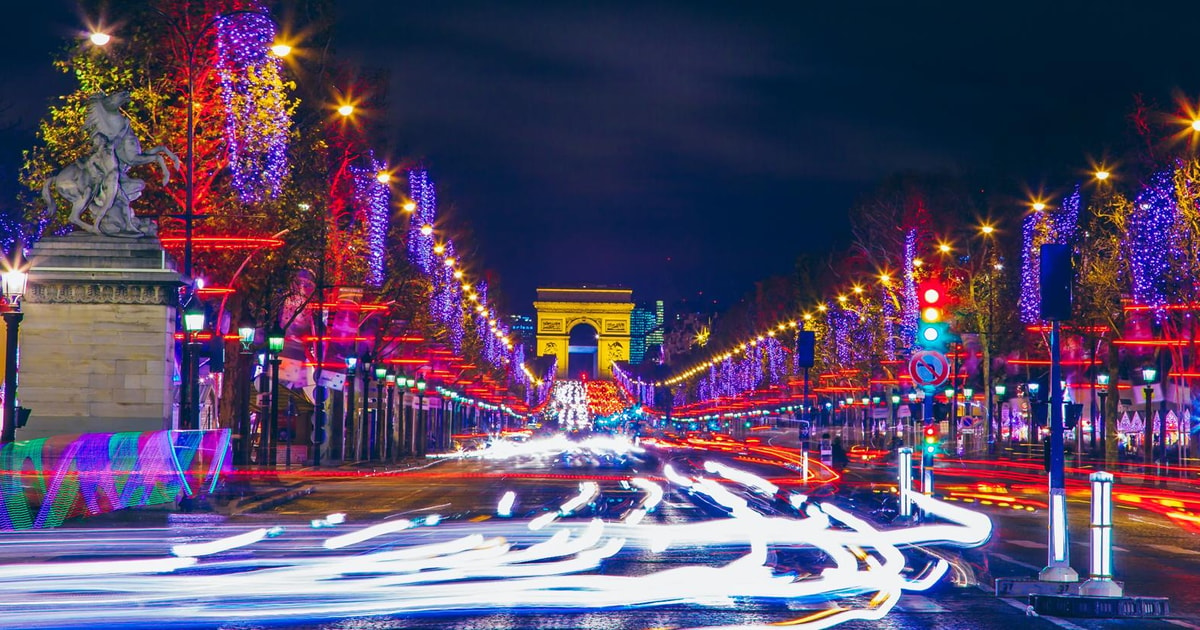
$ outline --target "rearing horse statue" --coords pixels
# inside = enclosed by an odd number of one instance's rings
[[[163,186],[169,184],[169,173],[164,156],[170,159],[178,170],[180,162],[176,155],[161,145],[143,152],[127,118],[120,109],[130,101],[129,92],[120,91],[107,95],[99,94],[89,97],[85,124],[92,141],[91,153],[64,168],[45,182],[41,191],[51,214],[58,211],[50,190],[52,183],[60,195],[71,203],[70,222],[92,233],[118,237],[138,238],[157,235],[157,226],[152,220],[136,217],[130,204],[142,195],[144,181],[128,176],[128,170],[134,166],[157,163],[163,172]],[[91,212],[91,222],[83,220],[84,212]]]

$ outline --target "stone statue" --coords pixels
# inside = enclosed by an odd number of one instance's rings
[[[51,214],[57,211],[50,189],[52,183],[60,195],[71,203],[70,222],[92,233],[115,237],[138,238],[157,235],[157,226],[151,219],[136,217],[130,204],[142,195],[144,181],[128,175],[129,168],[156,162],[162,170],[164,187],[169,183],[169,173],[164,156],[170,159],[178,170],[181,161],[167,148],[158,146],[143,152],[137,137],[133,134],[129,120],[120,109],[129,102],[129,92],[121,91],[107,95],[97,94],[88,98],[85,128],[91,137],[92,147],[90,154],[69,165],[46,181],[41,192]],[[84,212],[91,212],[91,223],[83,219]]]

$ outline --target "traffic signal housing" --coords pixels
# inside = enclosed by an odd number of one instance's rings
[[[938,452],[940,445],[940,437],[937,425],[933,424],[929,424],[924,427],[923,432],[923,450],[925,455],[932,456]]]
[[[949,344],[956,340],[950,331],[948,316],[949,297],[945,288],[940,282],[926,281],[918,284],[917,293],[919,308],[916,345],[919,349],[945,352]]]

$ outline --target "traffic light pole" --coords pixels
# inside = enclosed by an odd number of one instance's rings
[[[1078,582],[1078,573],[1070,566],[1065,492],[1063,396],[1061,374],[1060,322],[1052,319],[1049,340],[1051,365],[1050,376],[1050,436],[1049,497],[1048,564],[1039,574],[1039,580],[1054,582]]]
[[[934,485],[933,476],[933,453],[927,448],[922,445],[921,451],[922,455],[921,462],[921,474],[922,482],[921,487],[922,493],[928,496],[932,495]],[[923,412],[924,426],[927,427],[933,426],[935,421],[933,412],[934,398],[934,393],[931,387],[926,387],[926,392],[923,402]]]

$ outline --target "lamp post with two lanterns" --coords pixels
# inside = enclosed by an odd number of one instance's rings
[[[987,432],[988,448],[989,454],[995,454],[996,428],[996,419],[997,415],[1003,415],[997,413],[1000,406],[1004,401],[1004,397],[1007,391],[1007,386],[1003,383],[998,383],[993,386],[992,391],[994,395],[993,399],[988,411],[989,414]],[[1010,420],[1009,429],[1011,440],[1011,422]]]
[[[0,274],[0,279],[7,308],[3,313],[6,329],[3,422],[3,426],[0,430],[0,445],[15,442],[15,431],[17,427],[19,408],[17,402],[19,324],[23,319],[20,303],[24,296],[27,288],[28,276],[26,272],[18,268],[13,268]]]

